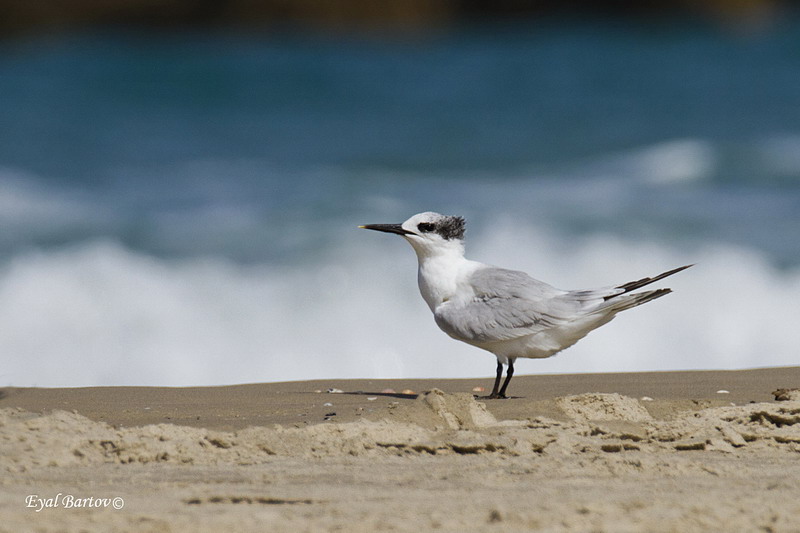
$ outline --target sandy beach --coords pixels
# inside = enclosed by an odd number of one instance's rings
[[[511,400],[474,399],[492,384],[490,379],[436,380],[336,380],[189,388],[117,387],[58,389],[0,388],[0,531],[473,531],[481,528],[494,531],[800,531],[800,393],[800,367],[731,371],[517,376],[511,384]]]

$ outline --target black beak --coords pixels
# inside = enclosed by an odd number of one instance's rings
[[[369,224],[365,225],[359,226],[360,228],[374,230],[383,232],[392,233],[403,235],[414,234],[411,232],[402,228],[401,224]]]

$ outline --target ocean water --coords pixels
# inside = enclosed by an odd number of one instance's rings
[[[118,30],[0,42],[0,384],[21,386],[202,385],[326,378],[492,377],[495,364],[492,354],[451,340],[437,328],[416,287],[416,257],[400,237],[356,229],[360,223],[399,222],[417,212],[433,210],[467,217],[467,257],[523,271],[565,289],[627,282],[691,262],[697,266],[667,280],[673,295],[623,314],[555,358],[519,361],[517,373],[587,372],[760,367],[800,364],[800,17],[789,17],[769,28],[748,32],[689,23],[593,23],[555,20],[537,24],[469,26],[414,35],[315,35],[292,32],[239,35],[221,32],[145,33]]]

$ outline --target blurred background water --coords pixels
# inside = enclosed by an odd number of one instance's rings
[[[489,353],[455,342],[439,331],[417,290],[414,253],[401,238],[356,229],[362,223],[397,222],[426,209],[467,217],[467,257],[524,271],[564,289],[621,283],[691,262],[698,266],[669,280],[676,294],[626,314],[553,359],[520,362],[519,373],[759,367],[798,364],[800,302],[800,16],[789,10],[768,24],[733,26],[680,17],[637,18],[535,17],[443,25],[418,31],[321,31],[292,27],[259,32],[203,27],[162,29],[107,26],[18,35],[0,43],[0,383],[19,386],[196,385],[323,378],[491,377],[495,363]]]

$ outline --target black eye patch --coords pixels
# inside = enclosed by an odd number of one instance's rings
[[[429,223],[423,222],[418,224],[417,229],[422,232],[430,232],[434,231],[435,227],[434,223]]]

